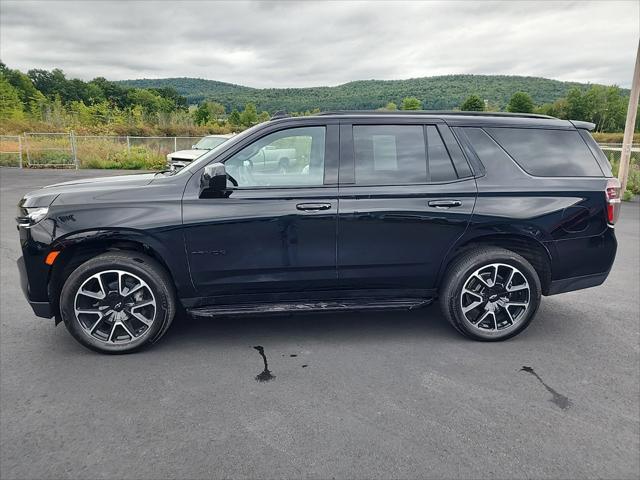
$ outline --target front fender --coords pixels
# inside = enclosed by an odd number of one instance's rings
[[[174,281],[179,297],[191,296],[195,294],[188,272],[182,233],[179,228],[154,231],[145,231],[128,228],[117,228],[107,229],[103,228],[73,232],[55,239],[51,245],[51,250],[70,251],[77,251],[77,249],[93,249],[102,250],[106,248],[127,248],[133,245],[138,246],[166,266]]]

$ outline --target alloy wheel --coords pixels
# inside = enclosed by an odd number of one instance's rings
[[[95,274],[86,279],[77,290],[74,301],[74,307],[75,315],[84,333],[94,339],[107,344],[124,345],[135,341],[145,336],[149,331],[155,319],[157,310],[155,296],[147,283],[138,276],[129,272],[121,270],[106,270]]]
[[[484,266],[471,273],[465,282],[460,295],[460,303],[465,321],[472,327],[488,334],[503,333],[507,330],[511,330],[525,318],[531,298],[531,292],[529,284],[523,273],[514,266],[502,263],[494,263]]]

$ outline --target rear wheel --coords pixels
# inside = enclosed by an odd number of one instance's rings
[[[82,264],[70,274],[63,287],[60,298],[61,314],[66,327],[76,340],[90,349],[106,353],[129,353],[140,349],[156,341],[166,332],[175,315],[175,298],[170,278],[165,269],[150,257],[131,252],[110,252],[98,256]]]
[[[511,251],[496,247],[480,247],[466,253],[454,262],[448,270],[440,294],[440,302],[444,315],[458,331],[471,338],[484,341],[497,341],[511,338],[525,329],[534,317],[540,304],[541,294],[540,281],[536,271],[526,259]]]

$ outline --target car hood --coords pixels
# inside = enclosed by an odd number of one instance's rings
[[[193,160],[210,151],[210,150],[191,149],[189,150],[183,150],[174,152],[168,155],[169,158],[173,160]]]
[[[154,179],[157,174],[151,173],[145,174],[137,174],[108,177],[80,179],[49,185],[28,193],[23,198],[20,202],[20,206],[27,207],[41,207],[48,206],[60,195],[66,193],[84,191],[113,190],[117,189],[138,188],[150,184]]]

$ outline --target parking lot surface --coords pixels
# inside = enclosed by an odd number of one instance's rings
[[[109,357],[85,350],[60,326],[34,316],[21,293],[15,261],[20,254],[14,219],[19,198],[28,191],[44,185],[79,177],[112,175],[118,172],[1,169],[0,174],[1,319],[0,342],[0,478],[29,478],[485,478],[638,478],[640,474],[640,203],[624,203],[616,230],[619,243],[618,257],[608,281],[601,287],[545,298],[536,319],[524,333],[504,343],[477,343],[461,337],[445,322],[436,305],[410,312],[300,315],[209,320],[185,320],[175,323],[160,343],[139,354]],[[262,347],[274,380],[256,382],[265,365],[256,345]]]

